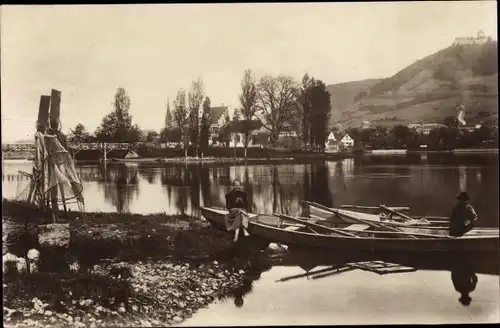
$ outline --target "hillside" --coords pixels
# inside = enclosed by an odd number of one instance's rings
[[[331,119],[333,122],[338,121],[341,117],[341,113],[348,107],[353,103],[355,96],[364,91],[367,90],[377,83],[381,81],[381,79],[366,79],[368,80],[355,81],[329,85],[326,87],[331,96],[331,107],[332,105]]]
[[[474,124],[488,121],[497,120],[498,108],[497,102],[498,92],[498,67],[497,62],[498,50],[496,41],[492,41],[482,45],[469,45],[451,46],[417,61],[389,78],[374,81],[372,85],[363,81],[351,82],[351,85],[358,86],[360,91],[354,95],[349,92],[342,91],[342,86],[350,83],[329,86],[332,98],[332,122],[340,123],[344,126],[360,126],[363,121],[367,120],[374,124],[390,125],[423,122],[442,122],[445,117],[451,115],[457,115],[457,105],[462,104],[466,107],[465,118],[468,123]],[[349,91],[354,91],[355,87],[350,87]]]

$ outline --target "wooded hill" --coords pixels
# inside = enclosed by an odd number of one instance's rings
[[[340,123],[345,127],[352,126],[360,126],[363,121],[367,120],[376,125],[393,125],[426,122],[435,122],[442,123],[446,116],[457,116],[457,105],[462,104],[466,107],[465,118],[468,124],[473,124],[497,121],[498,113],[497,99],[498,95],[498,50],[496,40],[482,45],[465,45],[451,46],[419,60],[388,78],[379,80],[375,79],[337,84],[328,86],[332,104],[331,124]]]

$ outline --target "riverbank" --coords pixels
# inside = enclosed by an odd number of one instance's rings
[[[40,250],[39,272],[31,274],[8,271],[5,276],[3,288],[4,298],[4,325],[12,327],[37,326],[63,326],[86,327],[115,326],[162,326],[178,324],[219,297],[223,297],[243,283],[252,266],[259,265],[260,244],[258,248],[250,241],[233,244],[229,235],[214,229],[203,219],[185,216],[169,216],[161,214],[142,215],[107,213],[87,213],[87,221],[78,212],[69,212],[71,241],[68,249],[40,249],[37,238],[37,228],[32,229],[16,239],[23,230],[25,218],[30,220],[28,230],[32,227],[40,213],[23,209],[13,202],[3,200],[2,233],[9,252],[23,258],[31,247]]]

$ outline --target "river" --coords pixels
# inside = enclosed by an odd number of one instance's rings
[[[304,164],[269,165],[228,165],[224,166],[194,165],[171,167],[157,167],[124,164],[90,165],[76,165],[83,184],[87,211],[183,214],[199,215],[199,206],[224,206],[224,196],[232,179],[241,179],[249,195],[254,212],[265,213],[282,212],[292,214],[299,212],[301,200],[311,200],[330,206],[338,206],[342,204],[411,206],[410,214],[448,216],[455,203],[455,196],[459,191],[466,190],[480,218],[478,222],[481,226],[498,227],[498,202],[499,196],[498,173],[498,156],[453,157],[420,156],[415,158],[405,156],[360,158],[331,162],[312,162]],[[260,272],[250,291],[243,296],[243,306],[236,307],[233,299],[216,301],[185,322],[185,325],[248,325],[335,324],[444,323],[499,322],[500,318],[499,275],[477,273],[478,283],[471,295],[472,303],[464,307],[458,300],[460,296],[453,284],[449,269],[430,270],[426,268],[413,272],[385,274],[356,270],[321,279],[300,279],[279,283],[275,282],[278,278],[305,272],[299,265],[275,265]],[[2,197],[15,198],[30,182],[18,174],[18,170],[31,172],[31,163],[20,161],[5,161],[3,169]]]
[[[477,160],[459,157],[446,160],[417,160],[410,158],[349,159],[333,162],[313,162],[305,164],[265,165],[228,165],[224,166],[194,165],[171,167],[155,167],[137,164],[77,165],[76,169],[83,184],[86,211],[114,212],[185,214],[199,215],[199,206],[211,206],[224,207],[226,193],[231,180],[237,178],[242,181],[249,195],[254,212],[265,213],[280,212],[293,215],[299,211],[301,200],[310,200],[330,206],[338,206],[342,204],[408,206],[412,207],[410,214],[421,215],[448,216],[455,203],[455,195],[465,189],[471,197],[471,202],[481,219],[479,223],[484,226],[498,226],[498,164],[497,156],[482,157],[477,155]],[[14,198],[28,187],[28,178],[18,175],[18,170],[31,172],[31,163],[24,161],[5,161],[2,176],[2,197]]]

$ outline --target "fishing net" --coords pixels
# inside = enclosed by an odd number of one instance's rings
[[[62,145],[56,136],[47,135],[37,132],[35,135],[35,158],[33,164],[33,168],[31,173],[19,171],[23,184],[18,183],[18,192],[15,198],[16,201],[29,204],[41,208],[45,208],[49,200],[53,205],[77,203],[81,212],[84,212],[84,200],[82,195],[83,187],[76,172],[73,160],[70,154]]]

